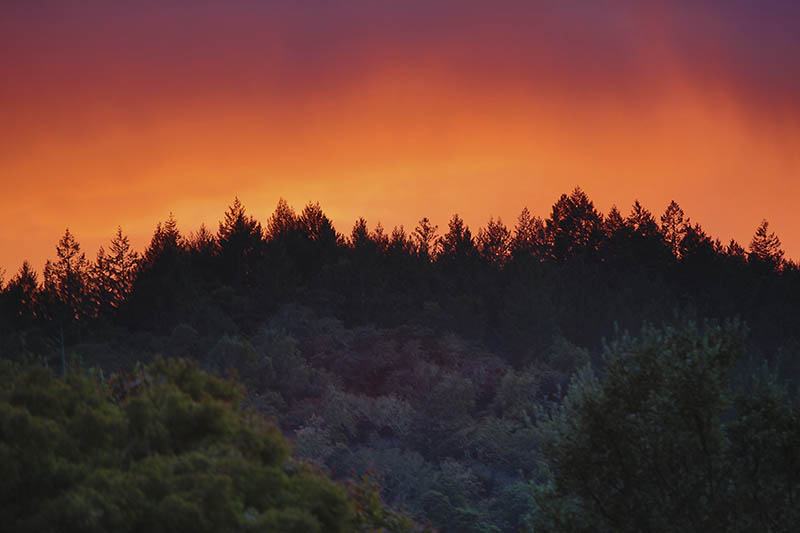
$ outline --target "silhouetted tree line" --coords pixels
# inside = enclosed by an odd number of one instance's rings
[[[657,218],[636,201],[627,217],[614,206],[607,215],[600,214],[580,188],[561,196],[544,219],[524,209],[511,229],[495,218],[474,234],[457,213],[442,232],[425,217],[410,233],[400,226],[388,232],[378,223],[371,231],[363,218],[356,221],[348,236],[337,232],[318,204],[309,204],[298,214],[282,199],[263,227],[236,198],[214,234],[205,227],[183,236],[173,216],[158,224],[148,247],[139,255],[119,228],[107,251],[101,247],[94,261],[89,261],[69,229],[56,245],[56,258],[46,264],[41,281],[27,261],[1,289],[0,306],[4,352],[55,356],[64,345],[93,341],[111,329],[168,333],[179,323],[201,330],[230,334],[247,333],[287,302],[301,303],[350,325],[369,324],[385,327],[416,323],[479,340],[517,364],[522,364],[559,334],[581,346],[593,348],[616,327],[637,329],[643,320],[662,322],[678,311],[704,317],[742,316],[752,328],[751,340],[766,354],[774,354],[787,343],[796,343],[800,325],[800,268],[785,258],[778,238],[763,220],[746,249],[735,241],[724,245],[690,220],[674,201]]]
[[[364,485],[366,500],[378,489],[386,501],[448,531],[516,531],[532,524],[545,530],[672,530],[677,523],[685,530],[755,530],[768,523],[775,532],[797,520],[787,511],[798,491],[795,388],[800,377],[800,268],[784,257],[780,242],[764,220],[747,246],[713,240],[673,202],[657,217],[636,202],[626,216],[615,207],[601,215],[580,188],[561,196],[545,219],[524,209],[512,228],[495,218],[474,233],[457,214],[441,229],[424,217],[411,232],[358,219],[347,236],[337,232],[318,204],[309,204],[298,214],[283,199],[264,224],[249,215],[237,198],[214,233],[204,226],[184,236],[173,216],[158,224],[144,252],[134,251],[121,229],[92,262],[86,258],[72,232],[66,231],[40,278],[27,262],[0,290],[0,356],[22,362],[42,362],[56,369],[97,366],[106,370],[129,369],[162,355],[195,359],[206,370],[236,376],[247,388],[245,404],[274,419],[301,457],[311,458],[335,479],[381,471],[383,482]],[[759,489],[779,485],[764,502]],[[702,501],[687,506],[683,493]],[[642,332],[638,341],[624,332]],[[692,512],[671,523],[685,508]]]

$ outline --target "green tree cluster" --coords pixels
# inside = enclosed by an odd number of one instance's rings
[[[241,389],[233,382],[221,380],[200,371],[197,365],[187,360],[157,360],[154,364],[104,379],[101,374],[73,370],[58,378],[44,367],[24,367],[5,361],[0,362],[0,520],[6,532],[38,531],[81,532],[101,531],[196,532],[238,531],[323,532],[371,530],[388,523],[387,531],[421,530],[410,519],[382,505],[375,487],[362,483],[350,491],[290,455],[289,446],[278,430],[254,412],[241,409]]]
[[[737,376],[734,370],[744,354],[743,328],[736,322],[700,327],[692,323],[680,328],[645,328],[639,339],[626,336],[608,346],[605,355],[607,365],[601,378],[587,368],[576,376],[563,403],[551,412],[539,409],[542,452],[553,470],[551,483],[537,487],[537,531],[743,531],[794,531],[800,522],[800,430],[798,405],[767,377]]]

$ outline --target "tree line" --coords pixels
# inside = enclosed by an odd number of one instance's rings
[[[764,219],[746,249],[734,240],[724,245],[690,220],[674,200],[658,218],[636,201],[626,217],[616,207],[602,215],[579,187],[558,199],[544,219],[523,209],[512,229],[494,218],[474,234],[457,213],[442,231],[426,217],[409,233],[401,225],[388,232],[378,223],[371,231],[363,217],[356,221],[348,236],[338,233],[318,204],[309,204],[298,214],[282,199],[263,227],[236,198],[213,233],[204,226],[183,236],[173,216],[158,224],[147,248],[139,254],[119,227],[107,250],[101,247],[94,260],[89,260],[68,228],[56,246],[56,257],[46,263],[41,278],[27,261],[1,288],[0,309],[5,350],[18,351],[21,347],[41,355],[73,343],[85,342],[110,327],[164,332],[181,323],[233,333],[251,330],[254,324],[287,302],[301,301],[352,324],[395,325],[420,321],[480,339],[515,361],[524,362],[532,342],[549,343],[555,330],[581,345],[592,346],[615,325],[636,328],[642,319],[659,321],[678,308],[705,316],[743,316],[755,329],[755,335],[769,352],[781,348],[768,338],[784,338],[773,333],[800,329],[795,315],[781,312],[784,305],[798,302],[798,264],[785,258],[779,240]],[[40,331],[50,346],[35,346],[24,342],[25,331]]]

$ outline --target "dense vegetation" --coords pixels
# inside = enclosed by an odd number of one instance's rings
[[[383,507],[369,484],[359,483],[351,493],[289,455],[288,445],[277,429],[255,413],[241,410],[239,386],[198,371],[197,365],[183,360],[159,360],[149,366],[103,379],[102,373],[87,374],[73,368],[61,379],[42,367],[22,368],[6,361],[0,363],[0,451],[2,470],[0,513],[6,531],[98,531],[205,532],[228,531],[345,532],[389,525],[398,531],[420,530],[410,520]]]
[[[512,229],[493,219],[475,235],[456,214],[442,233],[426,217],[408,234],[401,226],[389,232],[358,219],[347,237],[339,234],[317,204],[309,204],[298,215],[283,200],[263,226],[235,200],[214,234],[204,227],[184,237],[172,217],[158,227],[142,255],[133,251],[122,231],[90,262],[69,230],[57,244],[57,258],[46,265],[42,282],[27,262],[0,291],[0,356],[23,364],[42,363],[56,369],[99,367],[110,373],[153,361],[160,355],[195,359],[207,370],[232,375],[247,387],[245,403],[275,421],[301,456],[312,459],[333,478],[355,478],[376,471],[384,499],[449,531],[512,531],[528,527],[583,530],[786,529],[797,488],[795,391],[800,368],[800,267],[784,258],[778,239],[764,221],[747,247],[712,239],[673,202],[656,218],[637,202],[626,217],[615,208],[603,216],[579,188],[558,200],[544,220],[524,210]]]
[[[542,452],[556,473],[551,484],[538,487],[538,501],[543,507],[535,517],[541,529],[560,531],[793,531],[800,522],[800,407],[767,376],[753,377],[733,388],[735,364],[743,357],[741,325],[729,323],[722,327],[687,325],[679,329],[645,328],[640,339],[624,338],[605,348],[605,376],[601,381],[587,368],[573,381],[563,403],[550,413],[542,412]]]

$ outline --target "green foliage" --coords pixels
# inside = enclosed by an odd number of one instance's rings
[[[430,400],[426,412],[432,419],[438,421],[443,428],[448,429],[468,417],[475,406],[475,392],[471,381],[456,374],[446,374],[434,387],[430,395]]]
[[[474,426],[474,430],[470,432],[469,439],[465,446],[466,453],[485,467],[491,467],[493,471],[503,472],[507,475],[523,475],[528,476],[538,471],[540,458],[538,452],[539,439],[533,427],[530,418],[525,422],[488,416],[479,420]],[[527,411],[520,406],[521,416],[527,416]],[[527,408],[532,409],[532,404],[527,404]]]
[[[447,496],[449,501],[453,504],[464,507],[470,501],[474,500],[480,493],[482,488],[478,479],[470,468],[452,459],[447,459],[440,464],[441,473],[437,484],[440,491]]]
[[[498,389],[492,405],[497,412],[506,418],[523,420],[527,414],[525,410],[536,403],[540,380],[541,378],[533,367],[520,371],[516,371],[512,369],[505,373]]]
[[[416,523],[406,514],[395,510],[383,504],[380,497],[380,483],[374,472],[368,472],[357,479],[349,481],[346,485],[351,500],[354,504],[356,519],[357,529],[361,531],[373,531],[402,532],[411,531],[423,533],[437,531],[428,523]]]
[[[298,342],[284,331],[267,328],[260,332],[256,342],[256,347],[260,356],[259,367],[256,378],[262,381],[261,386],[280,393],[286,398],[298,399],[307,393],[313,374],[311,367],[299,351]]]
[[[170,354],[176,357],[188,357],[197,356],[200,349],[199,333],[193,328],[186,324],[179,324],[173,330],[168,340],[167,345]]]
[[[530,485],[523,482],[517,482],[505,486],[490,506],[490,511],[494,522],[502,531],[527,531],[529,522],[534,511],[534,500]]]
[[[415,510],[419,510],[419,503],[421,495],[438,481],[438,473],[435,466],[426,461],[424,457],[416,451],[394,447],[387,448],[363,446],[357,452],[357,456],[363,465],[357,465],[358,469],[368,473],[372,471],[380,472],[382,480],[382,492],[388,500]]]
[[[255,414],[240,409],[241,392],[237,386],[199,371],[195,364],[180,360],[159,360],[132,373],[116,375],[106,380],[72,370],[65,378],[55,378],[49,370],[39,367],[23,368],[5,361],[0,364],[0,515],[6,531],[348,531],[381,527],[394,531],[408,531],[416,527],[410,519],[384,508],[373,485],[361,490],[351,504],[346,490],[289,456],[288,445],[277,430]]]
[[[208,366],[219,371],[234,371],[246,380],[250,379],[256,372],[258,368],[258,356],[252,345],[246,340],[225,335],[219,339],[219,340],[209,353],[207,357]]]
[[[589,363],[590,360],[588,351],[575,345],[559,334],[554,341],[547,359],[548,364],[552,369],[567,375],[569,375],[577,369],[582,367]]]
[[[497,527],[482,521],[479,512],[473,508],[456,506],[450,500],[447,495],[437,491],[429,491],[423,495],[423,504],[426,514],[434,524],[441,527],[443,533],[499,533],[500,531]]]
[[[553,468],[553,482],[537,488],[537,501],[542,511],[538,526],[544,530],[641,531],[786,531],[799,522],[794,502],[800,489],[798,408],[773,385],[758,385],[754,391],[731,394],[731,370],[744,354],[742,328],[736,323],[700,328],[691,322],[681,328],[645,328],[639,339],[624,337],[606,348],[607,367],[601,380],[587,368],[576,376],[562,405],[549,414],[539,410],[543,440],[542,452]]]

